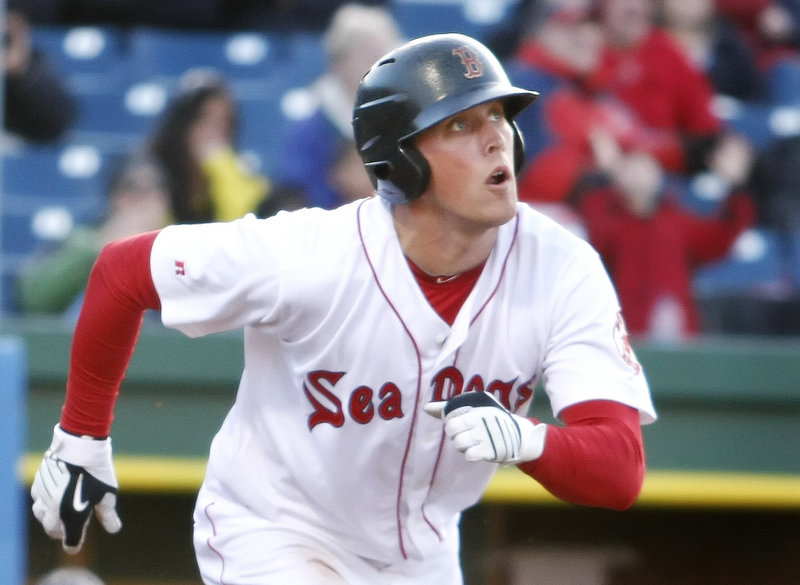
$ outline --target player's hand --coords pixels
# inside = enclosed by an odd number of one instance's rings
[[[444,421],[444,429],[447,436],[468,461],[487,461],[505,464],[513,464],[537,459],[544,452],[547,424],[536,424],[527,418],[516,415],[507,410],[491,393],[479,392],[466,392],[446,401],[428,403],[424,408],[427,413]]]
[[[35,475],[31,490],[33,500],[32,511],[50,537],[61,540],[64,551],[74,555],[81,549],[92,513],[95,512],[100,522],[108,533],[116,533],[123,527],[116,510],[116,504],[118,484],[112,461],[112,451],[110,438],[99,440],[84,438],[69,434],[56,425],[52,443]]]

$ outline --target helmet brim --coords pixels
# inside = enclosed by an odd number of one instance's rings
[[[503,102],[506,115],[510,121],[524,109],[534,102],[539,96],[538,92],[524,89],[504,84],[495,83],[478,87],[471,91],[446,97],[427,107],[417,115],[413,121],[414,130],[402,138],[403,141],[410,139],[440,122],[470,108],[498,99]]]

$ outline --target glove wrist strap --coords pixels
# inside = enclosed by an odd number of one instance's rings
[[[54,456],[71,464],[83,467],[88,470],[111,467],[112,463],[112,448],[110,436],[101,440],[80,437],[66,432],[57,424],[54,428],[53,439],[49,451]]]
[[[544,451],[548,424],[541,423],[537,424],[530,420],[522,417],[517,417],[521,419],[521,427],[523,434],[522,443],[524,449],[517,463],[520,463],[537,459],[542,455]]]

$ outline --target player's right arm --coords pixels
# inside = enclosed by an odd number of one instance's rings
[[[161,308],[150,272],[150,254],[157,232],[151,232],[110,243],[103,249],[90,275],[82,310],[74,332],[68,376],[66,399],[59,424],[55,426],[53,440],[35,476],[31,491],[34,514],[50,537],[61,539],[66,552],[73,554],[80,550],[93,511],[107,530],[116,533],[122,526],[115,509],[118,486],[111,455],[110,429],[114,407],[121,383],[135,347],[145,310]]]

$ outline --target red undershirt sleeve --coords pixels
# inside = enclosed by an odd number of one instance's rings
[[[560,499],[576,504],[622,510],[631,507],[640,493],[645,471],[645,458],[638,410],[623,404],[606,400],[594,400],[573,405],[563,410],[561,416],[566,426],[548,426],[544,453],[539,459],[518,465],[520,469],[535,479],[547,490]]]
[[[90,275],[82,308],[73,336],[65,402],[62,411],[60,425],[64,430],[74,434],[104,437],[109,435],[115,403],[138,337],[145,309],[160,310],[160,302],[153,283],[150,270],[150,254],[157,230],[111,242],[101,251]]]

